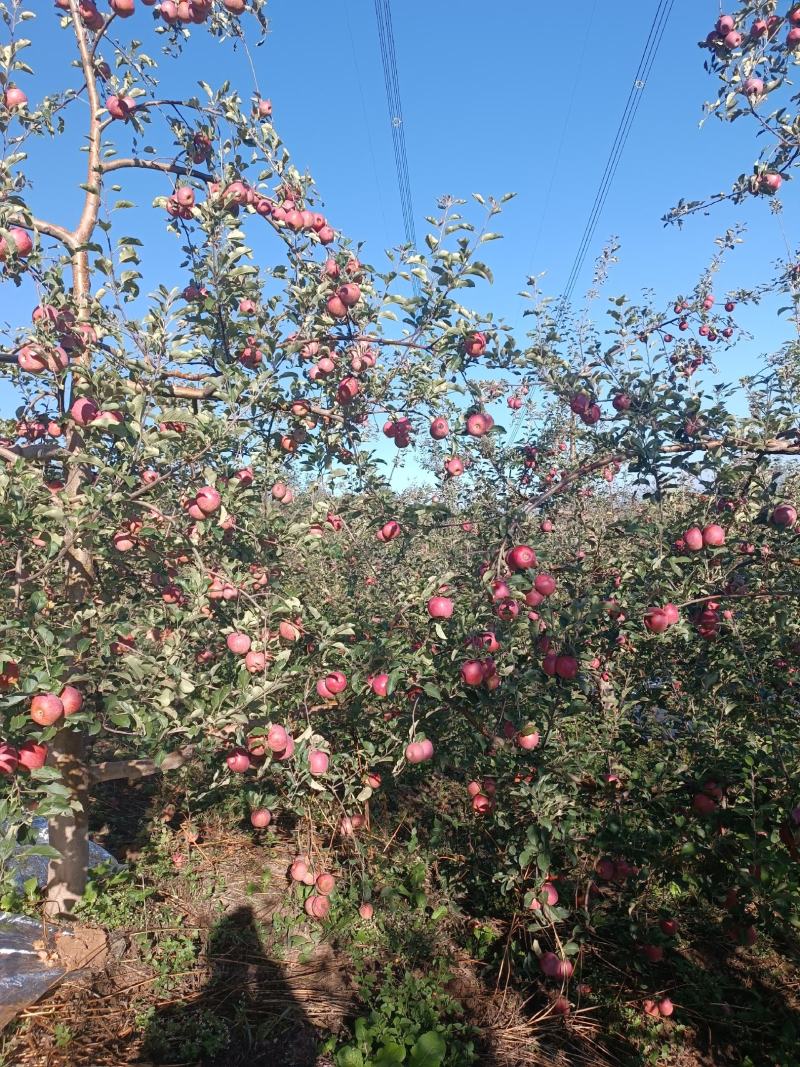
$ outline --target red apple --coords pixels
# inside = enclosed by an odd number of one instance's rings
[[[19,762],[19,754],[16,748],[4,741],[0,741],[0,775],[12,775],[16,772]]]
[[[686,530],[683,535],[683,540],[687,549],[693,552],[699,551],[704,547],[703,534],[699,527],[695,526]]]
[[[385,697],[388,695],[388,690],[389,674],[382,673],[368,678],[368,685],[376,696]]]
[[[234,632],[229,634],[226,640],[226,644],[230,652],[243,657],[250,649],[251,645],[251,639],[246,634],[238,632]]]
[[[470,660],[463,663],[461,667],[461,676],[463,681],[466,685],[475,686],[482,684],[484,677],[484,671],[482,661],[474,660]]]
[[[709,524],[704,527],[702,531],[703,544],[707,547],[719,547],[725,544],[725,530],[717,524]]]
[[[230,751],[226,757],[225,761],[229,769],[235,773],[245,773],[251,766],[251,757],[249,752],[245,748],[237,747]]]
[[[791,528],[796,525],[798,517],[797,511],[793,505],[786,503],[782,503],[773,510],[770,520],[773,525],[785,528]]]
[[[528,725],[516,735],[517,745],[525,751],[530,751],[538,747],[540,740],[540,734],[532,726]]]
[[[534,582],[534,590],[544,597],[548,597],[556,591],[557,584],[554,578],[548,574],[542,573],[537,576]]]
[[[336,883],[334,876],[329,873],[323,872],[318,875],[315,882],[316,889],[322,896],[329,896],[334,890]]]
[[[537,560],[536,555],[533,549],[526,545],[514,546],[506,555],[506,561],[509,567],[513,571],[522,571],[530,568],[536,566]]]
[[[428,600],[427,607],[428,613],[431,618],[444,619],[448,619],[452,617],[453,611],[453,601],[447,597],[441,596],[435,596]]]
[[[327,772],[329,764],[329,757],[327,753],[318,749],[312,749],[309,753],[308,757],[310,773],[315,776],[323,775]]]
[[[62,689],[59,699],[61,700],[65,716],[69,716],[79,711],[83,704],[83,694],[75,686],[67,685]]]
[[[250,820],[253,827],[259,829],[264,829],[268,827],[272,818],[271,812],[265,808],[259,808],[252,811],[250,815]]]
[[[47,727],[53,725],[64,713],[64,705],[59,697],[51,693],[39,694],[32,699],[30,710],[30,717],[38,726]]]

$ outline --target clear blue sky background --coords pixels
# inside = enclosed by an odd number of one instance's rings
[[[656,7],[656,0],[575,1],[568,8],[509,0],[393,0],[392,7],[417,234],[441,194],[518,192],[499,222],[507,240],[488,246],[497,285],[477,292],[476,303],[521,324],[518,293],[530,272],[544,272],[543,289],[556,295],[566,280]],[[611,233],[620,236],[623,252],[606,291],[638,293],[646,283],[664,301],[691,288],[713,251],[713,237],[738,220],[748,224],[747,243],[733,257],[721,280],[724,286],[752,285],[770,274],[773,261],[787,252],[784,237],[764,198],[691,219],[683,229],[664,228],[659,219],[681,196],[697,198],[726,188],[756,157],[755,131],[746,121],[730,126],[712,120],[699,130],[703,101],[713,97],[717,84],[703,71],[703,54],[696,46],[719,14],[717,0],[678,0],[575,295],[588,288],[595,256]],[[379,263],[380,249],[404,240],[373,0],[344,0],[336,5],[300,0],[274,0],[269,9],[272,35],[254,54],[261,93],[273,99],[276,125],[299,167],[314,173],[333,224],[367,243],[368,257]],[[75,222],[84,157],[77,154],[82,104],[72,106],[69,133],[32,163],[34,209],[70,226]],[[201,76],[216,85],[226,77],[248,96],[253,80],[245,57],[197,31],[177,64],[164,60],[165,91],[186,90]],[[70,40],[42,0],[38,20],[25,28],[36,44],[28,56],[38,76],[19,80],[32,100],[76,75],[66,69],[63,50]],[[766,307],[743,316],[756,338],[724,358],[723,376],[730,379],[755,368],[757,356],[787,337],[791,327]],[[186,279],[164,265],[178,262],[178,242],[164,231],[161,211],[139,212],[139,232],[146,242],[147,279],[183,286]],[[123,175],[124,194],[144,205],[169,188],[166,178]],[[0,289],[0,320],[27,321],[32,292]],[[142,7],[121,29],[136,31],[152,54],[159,52],[149,10]],[[797,200],[794,188],[785,185],[783,226],[794,249]],[[10,390],[3,384],[0,397],[7,412]],[[117,123],[122,149],[130,134]],[[269,255],[270,238],[258,247]]]

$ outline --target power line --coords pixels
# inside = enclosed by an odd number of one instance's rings
[[[404,127],[390,0],[374,0],[376,17],[394,152],[400,200],[406,240],[412,247],[416,249],[416,237],[412,196]],[[415,278],[414,287],[416,292],[418,284]]]
[[[548,218],[548,211],[565,144],[567,131],[571,126],[571,122],[578,89],[579,80],[576,76],[572,81],[571,93],[558,144],[544,201],[539,210],[539,224],[533,244],[528,276],[532,276],[545,223]],[[593,0],[591,12],[585,24],[585,32],[582,46],[576,69],[581,70],[586,68],[586,58],[596,11],[599,0]]]
[[[587,222],[560,301],[559,323],[565,312],[589,249],[634,122],[668,22],[674,5],[674,0],[659,0],[658,4],[629,94]]]

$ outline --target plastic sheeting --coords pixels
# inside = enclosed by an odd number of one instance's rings
[[[45,943],[42,923],[29,917],[0,912],[0,1028],[4,1027],[22,1010],[36,1001],[63,978],[65,971],[48,958],[53,946],[52,934]]]
[[[49,926],[45,929],[41,921],[24,916],[0,912],[0,1030],[23,1010],[40,998],[63,978],[66,972],[55,950],[55,932],[59,929]],[[18,847],[16,856],[9,861],[8,867],[20,889],[29,878],[35,878],[40,888],[46,884],[48,861],[45,857],[27,854],[31,844]],[[118,868],[118,863],[105,849],[90,841],[89,846],[89,864],[91,868],[106,863]],[[46,819],[35,816],[31,823],[37,844],[48,844],[48,828]],[[69,935],[69,930],[63,930],[59,933]]]
[[[17,885],[21,888],[28,879],[35,877],[40,888],[46,885],[49,860],[45,856],[25,855],[31,844],[18,847],[16,860],[10,861],[11,872]],[[100,846],[90,840],[89,845],[89,867],[91,868],[107,863],[115,867],[120,866],[112,855]],[[31,822],[31,826],[35,833],[35,843],[47,845],[49,841],[47,820],[36,815]]]

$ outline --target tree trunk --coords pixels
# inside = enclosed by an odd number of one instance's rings
[[[60,858],[51,860],[49,865],[45,913],[52,918],[64,913],[69,913],[82,896],[85,889],[88,864],[88,851],[89,775],[85,760],[86,742],[84,732],[64,726],[59,730],[50,747],[49,762],[61,771],[63,783],[71,790],[71,813],[51,819],[49,825],[49,844],[60,852]]]
[[[48,915],[70,912],[83,893],[86,883],[88,859],[88,793],[87,738],[81,727],[64,725],[54,739],[49,757],[51,764],[61,769],[63,782],[70,791],[71,813],[50,820],[50,845],[60,852],[60,858],[49,863],[46,909]],[[90,322],[91,316],[90,262],[86,246],[91,239],[99,214],[102,180],[100,161],[101,138],[98,119],[100,107],[93,55],[79,11],[78,0],[69,0],[69,7],[86,87],[89,112],[87,175],[82,213],[77,226],[69,236],[71,242],[72,294],[79,322]],[[68,600],[77,611],[92,598],[94,583],[94,565],[91,552],[82,542],[75,518],[69,515],[70,506],[79,506],[86,477],[85,469],[72,458],[85,446],[79,427],[73,423],[67,434],[67,475],[63,495],[68,514],[65,533],[70,547],[66,557],[66,591]],[[92,364],[88,344],[73,360],[74,367],[88,370]],[[70,392],[73,400],[78,377],[73,374]],[[64,397],[64,409],[71,403]]]

